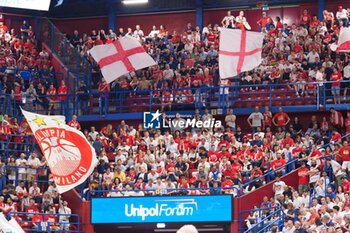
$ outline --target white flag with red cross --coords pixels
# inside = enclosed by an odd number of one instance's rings
[[[255,68],[260,65],[262,59],[261,55],[262,51],[263,41],[264,35],[260,33],[256,32],[244,31],[237,29],[230,29],[222,28],[220,33],[219,62],[219,70],[221,79],[230,78],[238,75],[242,72],[251,70]]]
[[[342,27],[344,28],[341,28],[339,36],[338,43],[336,51],[341,52],[349,52],[350,50],[350,28],[348,28]]]
[[[80,131],[66,124],[64,116],[50,116],[38,114],[22,110],[22,112],[27,121],[42,152],[46,160],[51,172],[59,193],[64,193],[83,183],[92,173],[98,162],[95,150],[88,141],[84,134]]]
[[[110,83],[119,77],[126,74],[136,70],[142,69],[151,66],[156,65],[156,63],[151,56],[147,54],[145,50],[137,39],[129,36],[125,36],[117,40],[110,44],[100,45],[93,47],[89,52],[94,59],[98,64],[101,70],[102,74],[107,82]]]

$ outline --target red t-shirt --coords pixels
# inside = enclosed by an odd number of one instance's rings
[[[332,86],[340,86],[341,82],[340,82],[342,78],[342,76],[340,72],[336,72],[338,73],[333,73],[330,78],[331,81],[333,81]]]
[[[67,94],[68,90],[67,86],[65,84],[64,86],[60,86],[58,89],[57,93],[58,95],[62,95],[64,96],[60,96],[58,97],[59,99],[59,100],[63,101],[67,99],[67,97],[65,95]]]
[[[301,18],[301,22],[302,24],[306,24],[311,21],[311,16],[308,14],[303,14]]]
[[[283,112],[278,112],[280,113],[276,113],[273,118],[274,118],[274,120],[277,125],[277,126],[282,127],[280,126],[285,126],[289,117],[288,116],[287,114]]]
[[[309,169],[305,167],[306,168],[300,168],[298,172],[299,178],[299,184],[307,185],[309,182],[309,177],[306,173],[306,175],[301,175],[302,173],[310,171],[309,170]]]
[[[279,168],[286,164],[286,161],[283,159],[278,159],[280,160],[276,160],[272,162],[272,167],[275,169]]]
[[[81,128],[80,123],[77,121],[72,121],[72,120],[68,122],[68,125],[73,128],[80,130]]]
[[[346,118],[344,122],[345,122],[346,132],[346,133],[350,133],[350,118]]]
[[[344,161],[350,161],[350,146],[344,146],[340,148],[338,154],[339,152],[340,157],[341,155],[341,160]]]

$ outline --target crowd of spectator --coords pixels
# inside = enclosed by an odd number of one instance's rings
[[[336,227],[344,221],[343,228],[349,227],[349,219],[346,214],[349,210],[349,183],[347,175],[350,163],[348,140],[341,137],[350,133],[350,113],[345,119],[341,112],[331,109],[330,116],[322,119],[312,116],[308,126],[303,126],[297,117],[291,119],[281,108],[274,116],[267,107],[262,114],[257,107],[247,120],[252,132],[242,132],[233,110],[229,110],[222,128],[176,128],[144,129],[142,124],[135,127],[123,121],[116,127],[109,124],[98,131],[94,127],[83,132],[97,152],[99,163],[88,181],[86,189],[92,195],[99,195],[90,191],[101,189],[106,191],[103,195],[110,196],[173,195],[238,194],[243,186],[246,193],[260,187],[267,181],[262,175],[270,172],[269,180],[276,179],[274,186],[275,196],[270,201],[264,200],[267,206],[280,205],[286,212],[286,224],[284,232],[292,232],[298,224],[307,229],[314,227]],[[248,29],[243,10],[235,18],[228,12],[221,25],[208,25],[202,29],[188,24],[183,33],[170,32],[163,26],[153,27],[149,35],[145,35],[138,24],[134,30],[130,29],[126,32],[121,28],[117,33],[92,30],[91,35],[80,35],[78,31],[68,37],[72,44],[84,54],[93,46],[112,42],[121,36],[128,35],[138,38],[148,53],[158,62],[157,66],[134,72],[109,85],[97,74],[94,81],[100,93],[112,90],[151,90],[158,95],[164,111],[175,101],[193,101],[193,91],[179,92],[170,88],[193,88],[218,86],[225,87],[232,85],[230,81],[218,79],[218,55],[220,27]],[[310,82],[333,81],[331,88],[335,104],[347,100],[347,89],[350,76],[349,56],[331,51],[330,45],[337,40],[341,27],[348,26],[348,14],[340,6],[335,18],[332,12],[325,11],[323,23],[305,9],[298,24],[284,24],[278,16],[274,21],[264,11],[258,23],[265,38],[262,63],[258,68],[240,75],[239,82],[245,84],[290,83],[289,87],[299,96],[314,95],[315,85]],[[67,94],[68,90],[63,80],[60,85],[34,79],[37,71],[43,77],[49,77],[53,69],[47,51],[36,52],[35,35],[25,20],[20,30],[21,36],[17,37],[14,30],[9,30],[0,22],[2,52],[2,89],[6,96],[3,100],[3,113],[9,112],[8,98],[14,98],[19,105],[23,105],[30,110],[44,110],[53,115],[58,105],[65,102],[66,96],[55,96]],[[14,153],[8,158],[2,158],[0,165],[0,210],[6,213],[13,210],[33,213],[32,218],[28,214],[17,218],[37,219],[35,212],[68,211],[67,203],[61,202],[54,183],[50,181],[49,186],[34,182],[39,175],[49,180],[49,174],[44,157],[39,159],[35,153],[29,155]],[[26,136],[31,134],[26,122],[19,123],[5,115],[1,125],[1,153],[9,148],[8,140],[10,136],[14,147]],[[286,163],[296,159],[294,166],[299,167],[299,190],[291,190],[278,178],[287,172]],[[197,108],[193,117],[196,120],[206,120],[214,118],[207,108],[202,115]],[[75,115],[68,125],[82,130]],[[339,168],[332,173],[323,173],[324,169],[331,166]],[[86,86],[82,82],[77,93],[86,94]],[[314,190],[307,202],[300,199],[309,194],[310,189]],[[167,114],[163,112],[162,121],[168,121]],[[178,114],[173,121],[184,121]],[[94,63],[94,69],[98,72],[98,66]],[[87,100],[81,102],[87,107]],[[319,149],[330,142],[328,147]],[[337,158],[329,160],[333,154]],[[11,68],[19,69],[14,73]],[[36,172],[40,167],[41,173]]]
[[[218,72],[218,55],[220,31],[222,27],[246,30],[249,19],[245,18],[242,10],[237,17],[232,16],[229,10],[219,26],[210,24],[203,28],[195,27],[188,22],[183,32],[170,31],[162,24],[158,28],[155,24],[147,35],[139,24],[134,29],[130,28],[126,30],[119,28],[118,32],[99,30],[94,30],[90,33],[80,33],[76,29],[72,35],[67,35],[71,43],[84,54],[94,46],[112,42],[120,37],[127,35],[138,38],[146,50],[159,65],[131,73],[114,82],[105,90],[98,88],[101,93],[112,89],[133,91],[134,90],[151,90],[160,96],[159,101],[165,108],[173,103],[192,103],[194,96],[195,90],[201,87],[211,87],[216,86],[227,87],[238,82],[245,85],[289,83],[288,88],[295,93],[294,97],[309,96],[315,96],[317,92],[317,86],[314,82],[320,82],[320,89],[326,88],[328,97],[337,104],[347,101],[350,73],[349,56],[345,53],[337,53],[331,49],[331,44],[336,43],[339,35],[340,29],[348,26],[348,11],[340,6],[335,17],[332,12],[324,11],[324,20],[320,21],[315,14],[311,16],[307,9],[302,12],[299,22],[283,23],[280,17],[272,19],[265,10],[257,23],[261,31],[265,36],[262,55],[263,60],[260,66],[251,71],[243,73],[232,82],[227,80],[220,80]],[[100,84],[104,85],[100,75],[96,75],[94,79],[96,89]],[[172,90],[174,88],[194,88],[187,92]],[[92,60],[96,74],[100,73],[98,65]],[[333,81],[332,84],[322,84],[327,81]]]
[[[65,98],[56,96],[52,97],[49,96],[60,94],[67,94],[67,89],[59,80],[63,78],[57,76],[51,61],[51,55],[48,50],[43,47],[38,42],[32,27],[25,19],[19,28],[8,28],[4,21],[0,21],[0,85],[1,95],[0,99],[1,107],[0,109],[3,114],[10,114],[16,116],[19,114],[19,107],[21,106],[33,111],[38,111],[43,110],[46,114],[52,107]]]
[[[316,116],[312,116],[307,128],[301,124],[296,116],[293,120],[281,109],[273,115],[267,107],[264,113],[259,112],[259,107],[249,116],[247,120],[252,128],[250,132],[242,132],[241,127],[236,124],[236,117],[230,109],[221,128],[178,128],[178,124],[170,123],[171,128],[145,129],[141,123],[136,127],[127,125],[125,121],[121,121],[120,125],[114,127],[110,124],[98,131],[92,126],[90,131],[84,129],[84,133],[95,149],[99,159],[99,163],[89,181],[89,185],[90,195],[101,195],[90,190],[105,190],[103,196],[157,195],[184,195],[188,194],[195,195],[229,193],[235,195],[254,190],[270,180],[289,171],[286,164],[294,160],[290,167],[300,167],[301,163],[295,160],[303,160],[316,161],[320,157],[333,155],[342,145],[342,135],[350,134],[350,114],[344,119],[341,113],[331,108],[330,117],[324,117],[320,122]],[[198,109],[192,119],[205,121],[214,118],[206,108],[202,116]],[[171,122],[186,121],[179,113]],[[80,130],[80,125],[75,118],[69,124]],[[171,120],[163,112],[161,121]],[[330,143],[333,145],[321,149],[321,147]],[[344,137],[344,146],[349,138]],[[345,157],[336,161],[346,161]],[[269,172],[268,178],[262,176]]]

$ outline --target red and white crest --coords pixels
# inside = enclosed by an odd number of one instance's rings
[[[59,193],[65,192],[83,183],[92,173],[98,162],[94,148],[90,144],[82,132],[65,124],[65,116],[49,116],[32,113],[22,110],[22,112],[26,119],[46,159]]]
[[[38,129],[35,133],[35,137],[46,159],[52,173],[58,189],[65,190],[69,187],[75,186],[81,183],[90,175],[90,171],[94,168],[96,164],[93,158],[96,158],[94,150],[81,132],[69,127],[61,128],[54,127],[56,128],[46,128]]]

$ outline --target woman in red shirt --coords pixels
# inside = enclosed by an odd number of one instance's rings
[[[48,89],[46,94],[49,96],[49,106],[48,115],[50,115],[50,114],[55,112],[54,111],[57,107],[57,102],[56,89],[53,84],[50,84],[50,87]],[[52,110],[53,112],[51,112]]]

